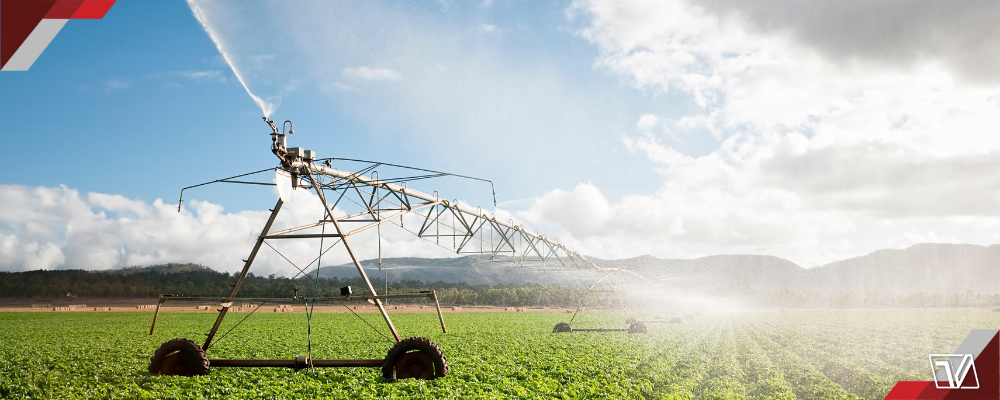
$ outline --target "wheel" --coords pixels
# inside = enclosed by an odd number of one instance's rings
[[[209,374],[209,361],[203,349],[193,341],[181,338],[176,338],[166,342],[157,349],[150,361],[148,371],[155,375],[177,375],[184,376],[205,375]]]
[[[556,324],[553,330],[553,333],[559,333],[572,332],[572,329],[568,322],[561,322]]]
[[[646,326],[641,322],[635,322],[630,325],[628,332],[631,333],[646,333],[647,331]]]
[[[403,340],[392,347],[387,354],[382,369],[383,377],[389,381],[412,378],[430,380],[446,376],[448,372],[447,362],[442,350],[437,345],[425,338],[417,337],[411,337]]]

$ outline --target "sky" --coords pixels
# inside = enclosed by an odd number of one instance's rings
[[[882,1],[677,0],[473,1],[157,1],[119,0],[101,20],[70,20],[28,72],[0,72],[0,109],[6,117],[2,135],[7,151],[0,161],[0,270],[104,269],[172,262],[195,262],[223,271],[238,271],[277,196],[271,188],[213,185],[186,191],[182,213],[176,210],[181,187],[275,166],[264,116],[296,124],[290,143],[317,151],[318,156],[380,160],[493,180],[499,205],[495,207],[489,185],[450,177],[412,186],[482,207],[559,238],[586,255],[612,259],[651,255],[663,258],[691,258],[719,254],[771,254],[807,267],[923,242],[998,244],[1000,181],[1000,28],[995,27],[1000,8],[996,2]],[[384,232],[383,256],[449,257],[453,255],[399,232]],[[302,193],[281,225],[311,220],[317,200]],[[277,256],[262,257],[258,271],[289,274]],[[372,239],[356,244],[363,259],[377,255]]]

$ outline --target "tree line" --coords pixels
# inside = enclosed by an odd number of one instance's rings
[[[102,271],[68,270],[44,270],[20,272],[0,272],[0,298],[15,298],[43,300],[70,298],[124,299],[158,298],[162,294],[185,296],[226,296],[230,294],[237,275],[215,271],[196,264],[166,264],[149,267]],[[555,307],[598,306],[605,302],[601,297],[588,294],[586,288],[533,285],[474,285],[458,282],[428,282],[412,280],[389,281],[388,294],[436,290],[442,305],[480,305],[514,307],[550,306]],[[354,295],[369,294],[362,278],[314,278],[302,277],[295,279],[272,275],[262,276],[249,273],[241,287],[238,297],[275,298],[287,298],[297,294],[309,298],[315,293],[319,296],[338,296],[342,287],[351,286]],[[376,290],[387,286],[382,278],[372,278],[372,283]],[[404,302],[421,303],[421,299],[409,299]]]
[[[197,264],[165,264],[104,271],[69,270],[13,272],[0,272],[0,298],[50,300],[71,298],[88,299],[152,299],[164,294],[184,296],[226,296],[230,294],[237,275],[215,271]],[[443,305],[478,305],[508,307],[596,307],[619,308],[623,304],[632,309],[643,309],[651,307],[678,309],[685,308],[682,303],[672,304],[667,300],[652,305],[644,296],[617,298],[615,294],[589,292],[586,288],[565,286],[521,285],[475,285],[459,282],[428,282],[413,280],[389,281],[388,294],[435,290]],[[750,308],[947,308],[964,307],[987,308],[1000,307],[1000,294],[984,294],[968,291],[961,293],[928,293],[896,294],[876,292],[850,292],[826,294],[791,290],[757,291],[747,287],[728,287],[709,294],[717,297],[728,298]],[[306,278],[291,279],[280,276],[260,276],[250,273],[241,287],[238,297],[273,298],[287,298],[297,294],[310,298],[315,292],[318,297],[339,295],[341,287],[351,286],[354,294],[369,294],[362,278]],[[376,290],[387,287],[383,279],[376,277],[371,280]],[[423,299],[392,300],[396,303],[428,303]]]

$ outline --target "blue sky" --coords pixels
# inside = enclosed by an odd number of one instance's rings
[[[275,196],[267,189],[217,185],[185,194],[201,208],[185,210],[189,230],[230,224],[241,236],[210,251],[183,241],[193,233],[179,230],[174,241],[155,242],[172,251],[143,249],[152,242],[130,224],[162,225],[183,186],[274,166],[261,111],[245,91],[190,7],[199,6],[252,91],[278,106],[271,118],[296,123],[292,144],[316,150],[319,155],[386,161],[493,179],[501,211],[572,243],[586,254],[612,258],[640,256],[683,257],[736,253],[773,254],[809,266],[918,242],[998,243],[996,159],[999,73],[988,67],[1000,57],[987,16],[999,14],[991,2],[972,2],[960,9],[919,1],[877,5],[706,1],[430,1],[402,4],[388,2],[118,1],[102,20],[71,20],[27,72],[0,72],[0,107],[8,117],[3,136],[9,152],[0,161],[0,197],[8,210],[0,215],[0,269],[107,268],[158,262],[220,262],[239,250]],[[492,209],[489,187],[446,178],[419,187]]]
[[[1,180],[10,184],[55,186],[62,184],[84,191],[113,193],[140,200],[173,200],[182,186],[271,166],[269,139],[259,111],[242,88],[185,2],[119,1],[103,20],[76,20],[69,23],[28,72],[3,74],[0,79],[4,94],[0,104],[12,117],[13,148],[36,148],[54,162],[38,163],[32,152],[18,152],[4,159]],[[444,34],[460,33],[470,49],[485,47],[502,63],[522,66],[528,73],[551,68],[560,81],[554,83],[576,97],[604,97],[593,107],[605,115],[587,117],[573,127],[584,131],[549,133],[559,139],[524,140],[528,134],[514,132],[487,138],[475,129],[499,129],[468,124],[469,132],[446,132],[448,123],[412,123],[398,106],[381,104],[375,96],[333,96],[303,85],[283,97],[274,119],[296,121],[300,135],[295,140],[326,155],[384,160],[494,179],[503,202],[532,197],[554,187],[572,188],[579,181],[601,182],[614,189],[634,188],[651,176],[647,162],[629,157],[614,133],[598,136],[597,131],[630,132],[642,108],[656,107],[640,92],[622,85],[620,79],[593,69],[595,50],[575,34],[564,18],[565,4],[540,4],[529,8],[516,4],[442,10],[437,3],[427,3],[407,11],[453,25]],[[233,188],[191,194],[223,204],[230,210],[259,209],[265,203],[228,195]],[[478,29],[489,20],[511,31],[485,39]],[[258,56],[269,56],[276,39],[257,48]],[[266,90],[264,78],[250,78],[248,85]],[[284,68],[284,59],[272,59],[270,68]],[[623,176],[603,171],[643,170]],[[512,121],[502,128],[523,129],[525,125]],[[562,120],[580,119],[569,108]],[[301,62],[304,57],[296,53],[288,62]],[[455,134],[470,140],[455,144]],[[331,73],[340,73],[341,66],[329,66]],[[501,115],[509,119],[526,118],[522,115]],[[22,166],[33,165],[29,174]],[[478,196],[473,192],[455,196]]]

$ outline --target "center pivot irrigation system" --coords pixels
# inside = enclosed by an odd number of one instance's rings
[[[594,293],[610,293],[614,296],[626,318],[625,320],[629,327],[627,328],[574,328],[572,324],[584,309],[584,302],[587,297],[581,298],[580,304],[577,308],[569,322],[560,322],[555,325],[552,331],[554,333],[587,332],[613,332],[646,333],[646,328],[645,323],[654,321],[640,321],[631,316],[622,301],[615,284],[611,282],[611,277],[617,278],[624,274],[638,276],[633,272],[615,268],[605,268],[606,273],[594,282],[587,290],[586,295],[590,295]]]
[[[429,379],[445,376],[449,370],[443,351],[434,343],[422,337],[401,338],[383,304],[383,300],[423,298],[434,300],[442,331],[447,332],[436,293],[432,291],[394,294],[378,294],[362,266],[352,245],[358,234],[375,230],[379,243],[379,260],[381,264],[381,225],[391,224],[459,254],[488,255],[491,261],[511,261],[520,265],[551,265],[556,267],[610,271],[614,269],[600,267],[566,246],[537,233],[529,232],[512,221],[501,221],[477,208],[408,188],[407,182],[424,179],[451,176],[489,182],[482,179],[378,162],[337,158],[317,158],[314,152],[297,147],[287,147],[286,125],[293,135],[291,121],[284,122],[280,133],[273,121],[265,119],[271,129],[271,151],[280,160],[280,166],[183,188],[178,207],[180,212],[184,190],[213,183],[233,183],[277,186],[279,197],[227,297],[190,297],[161,294],[150,330],[153,335],[160,306],[169,300],[220,304],[218,315],[202,345],[191,340],[180,338],[167,341],[153,354],[148,370],[154,374],[193,376],[209,374],[210,367],[285,367],[297,369],[320,367],[381,367],[384,378],[390,380],[410,378]],[[300,303],[306,307],[309,354],[291,359],[209,359],[205,352],[268,302]],[[366,301],[376,306],[391,337],[372,325],[367,325],[393,343],[384,359],[312,359],[312,312],[317,303],[341,304],[353,313],[347,302]],[[314,286],[312,297],[299,295],[296,288],[292,297],[276,298],[277,291],[267,298],[238,298],[238,294],[259,251],[265,247],[274,251],[299,271],[286,285],[303,275],[311,280]],[[355,296],[350,286],[337,289],[326,288],[319,284],[319,269],[323,255],[335,247],[344,249],[366,285],[367,293]],[[293,190],[314,191],[323,207],[322,215],[316,222],[274,231],[272,227],[284,203],[291,201]],[[304,240],[319,243],[318,256],[306,266],[296,265],[272,243],[285,240]],[[252,311],[217,338],[226,316],[236,302],[249,303],[255,306]],[[420,172],[416,175],[380,179],[374,169],[380,166]],[[276,183],[242,181],[234,179],[274,170]],[[365,168],[352,172],[333,168],[334,162],[367,164]],[[309,270],[315,265],[315,277]]]

